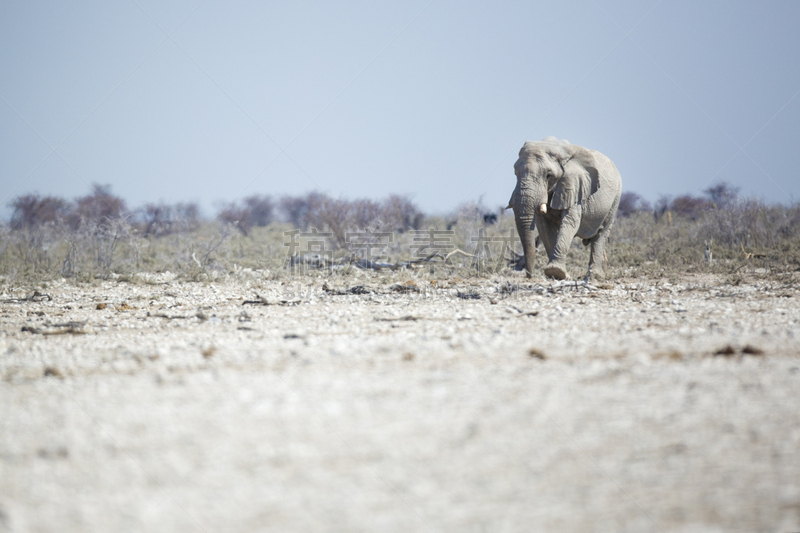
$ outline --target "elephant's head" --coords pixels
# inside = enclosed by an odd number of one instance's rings
[[[516,224],[525,256],[526,273],[529,278],[532,274],[535,256],[534,222],[536,216],[544,216],[548,209],[548,196],[553,192],[566,173],[564,169],[578,147],[549,136],[541,142],[526,142],[519,153],[519,157],[514,166],[517,184],[507,207],[514,210]]]

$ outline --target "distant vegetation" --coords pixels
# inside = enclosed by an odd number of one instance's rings
[[[622,267],[644,266],[650,268],[679,266],[700,269],[729,268],[734,271],[747,265],[743,261],[780,271],[800,269],[800,204],[796,203],[788,206],[767,203],[756,199],[740,198],[738,189],[726,183],[720,183],[704,190],[702,196],[684,195],[673,197],[661,197],[653,207],[636,193],[626,192],[622,196],[615,229],[612,233],[613,244],[610,259],[612,263]]]
[[[0,276],[10,283],[61,277],[84,279],[129,276],[139,272],[169,271],[193,279],[207,279],[209,273],[221,274],[246,267],[282,275],[288,252],[288,231],[301,230],[308,242],[311,231],[325,232],[325,252],[341,258],[362,253],[353,249],[353,234],[367,230],[376,235],[370,249],[391,261],[409,259],[424,230],[431,228],[445,236],[441,250],[459,249],[466,253],[454,264],[466,275],[477,275],[489,264],[493,272],[507,268],[517,256],[504,245],[511,241],[519,252],[511,212],[487,208],[479,202],[460,205],[447,217],[426,216],[409,196],[391,195],[381,200],[333,198],[318,192],[277,198],[254,194],[224,206],[214,218],[205,218],[194,203],[152,203],[132,210],[106,186],[95,185],[91,194],[72,200],[35,194],[22,195],[11,201],[12,215],[8,223],[0,223]],[[623,193],[608,253],[612,277],[678,267],[703,270],[738,269],[745,262],[764,264],[772,269],[797,270],[800,266],[800,205],[771,205],[759,200],[741,198],[736,188],[722,182],[703,191],[701,196],[662,197],[653,205],[634,192]],[[585,264],[587,251],[576,240],[571,255],[577,274]],[[483,254],[488,245],[495,257],[487,263]]]

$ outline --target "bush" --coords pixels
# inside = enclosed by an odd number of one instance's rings
[[[709,198],[713,205],[718,208],[724,209],[729,207],[735,205],[738,199],[739,188],[733,186],[725,182],[721,182],[703,191]]]
[[[13,210],[10,222],[11,228],[16,230],[26,228],[34,228],[49,223],[56,223],[61,221],[69,212],[69,203],[64,199],[52,196],[48,196],[42,197],[37,194],[30,194],[18,197],[9,204]]]
[[[620,217],[628,217],[636,213],[643,212],[650,212],[653,210],[650,204],[645,199],[635,192],[624,192],[621,196],[617,214]]]
[[[119,197],[113,195],[110,191],[110,185],[102,185],[94,184],[92,188],[92,194],[77,199],[73,210],[69,213],[68,220],[71,227],[76,230],[82,226],[108,227],[128,214],[125,202]]]
[[[495,211],[492,211],[483,205],[482,200],[477,202],[468,202],[460,204],[452,213],[447,222],[447,228],[451,229],[459,224],[472,224],[480,222],[485,226],[489,226],[497,223],[503,216],[507,209],[499,208]]]
[[[251,226],[256,227],[265,227],[274,221],[274,203],[270,196],[251,195],[243,200],[244,206],[247,212],[248,219]]]
[[[139,210],[137,218],[145,237],[153,236],[159,237],[175,233],[185,233],[195,230],[201,222],[200,209],[196,203],[184,203],[170,204],[162,203],[156,204],[150,203]]]
[[[346,234],[349,229],[356,229],[351,222],[351,217],[353,210],[353,206],[349,201],[342,199],[333,199],[325,195],[316,195],[310,204],[307,219],[307,226],[314,227],[320,230],[327,229],[333,233],[334,243],[337,247],[344,247],[346,243]]]
[[[797,205],[789,208],[773,205],[768,205],[759,200],[749,199],[747,200],[736,200],[725,208],[710,210],[698,223],[698,232],[708,239],[713,239],[714,243],[730,249],[754,248],[759,249],[776,247],[782,242],[800,239],[800,210]]]
[[[688,195],[682,195],[672,200],[670,204],[669,210],[679,215],[688,217],[692,220],[696,220],[705,212],[714,207],[713,203],[705,199]]]
[[[696,220],[704,213],[712,209],[725,209],[736,208],[738,204],[738,194],[739,188],[725,182],[720,182],[703,191],[706,198],[689,195],[682,195],[672,199],[668,196],[660,197],[653,211],[657,220],[667,213],[678,215],[688,217],[692,220]],[[634,193],[624,193],[620,203],[621,216],[626,216],[623,210],[627,211],[629,206],[623,206],[624,201],[629,201],[633,197],[641,198]],[[633,195],[627,199],[626,195]]]
[[[384,231],[396,231],[401,233],[408,230],[421,228],[425,216],[407,195],[391,195],[382,201],[378,202],[368,199],[349,200],[332,198],[322,193],[313,192],[301,197],[285,197],[280,200],[279,207],[283,220],[302,230],[314,227],[320,230],[330,230],[333,234],[336,247],[343,247],[346,242],[346,232],[351,231],[369,229]]]
[[[241,204],[231,204],[219,213],[218,218],[223,221],[234,225],[246,236],[253,227],[263,227],[269,225],[274,219],[274,203],[270,196],[253,195],[243,199]]]
[[[381,205],[383,227],[390,230],[403,231],[407,231],[411,229],[420,229],[425,218],[424,214],[421,211],[413,202],[409,196],[395,195],[390,195]]]
[[[360,199],[351,202],[350,213],[353,225],[362,229],[371,228],[376,225],[380,225],[380,220],[382,216],[382,208],[381,204],[375,201],[367,199]]]
[[[0,274],[13,282],[67,275],[84,278],[170,270],[184,275],[188,279],[206,279],[215,272],[236,272],[244,268],[277,271],[286,263],[288,223],[275,223],[276,214],[302,231],[313,227],[333,234],[325,245],[339,250],[338,254],[364,255],[392,262],[419,257],[437,251],[444,254],[457,248],[467,253],[452,255],[443,271],[468,275],[504,269],[520,250],[512,213],[500,210],[496,222],[489,227],[480,203],[463,204],[458,210],[457,218],[425,217],[408,196],[393,195],[379,201],[335,199],[315,192],[274,202],[267,196],[250,196],[220,212],[218,221],[203,225],[196,204],[148,204],[129,217],[123,201],[113,196],[107,187],[95,187],[92,194],[71,203],[58,198],[27,194],[12,201],[13,213],[10,225],[0,224]],[[676,267],[675,273],[692,268],[733,271],[754,263],[779,273],[800,268],[800,203],[789,206],[767,204],[759,200],[738,198],[738,191],[723,182],[706,190],[703,196],[661,197],[654,211],[671,215],[658,219],[649,212],[647,202],[634,193],[626,193],[608,250],[609,266],[627,274],[665,272],[664,267]],[[589,251],[576,239],[567,258],[576,270],[585,269]],[[426,236],[406,231],[431,227],[442,241],[423,247]],[[363,234],[349,242],[346,233],[368,229],[378,233],[393,232],[394,236]],[[705,250],[713,248],[713,261],[704,259]],[[265,224],[263,231],[246,231]],[[231,223],[242,229],[238,236]]]
[[[311,207],[310,195],[303,197],[295,197],[287,196],[282,198],[279,202],[279,210],[284,220],[299,229],[306,229],[308,222],[308,213]]]

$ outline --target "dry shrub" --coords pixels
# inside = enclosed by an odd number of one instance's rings
[[[51,196],[42,197],[36,193],[20,196],[9,203],[13,210],[9,226],[4,228],[2,253],[5,265],[3,271],[22,276],[38,275],[52,270],[55,259],[53,253],[58,233],[70,211],[70,205],[66,200]]]
[[[305,229],[308,223],[308,214],[312,206],[312,199],[315,192],[308,195],[295,197],[290,196],[283,197],[279,202],[279,210],[284,220],[296,228]]]
[[[432,217],[425,220],[425,229],[432,227],[440,231],[448,232],[451,246],[450,251],[457,249],[471,255],[471,257],[458,254],[450,258],[450,263],[458,267],[458,275],[476,275],[489,273],[504,269],[521,254],[521,250],[512,212],[501,208],[495,209],[488,208],[480,201],[462,203],[445,218]]]
[[[796,241],[800,235],[800,226],[798,226],[800,211],[797,204],[788,208],[782,206],[768,205],[759,200],[750,199],[748,200],[739,200],[722,209],[712,209],[699,223],[699,232],[719,245],[732,249],[743,248],[773,248],[785,241]]]
[[[248,235],[250,231],[253,227],[263,227],[268,225],[274,221],[274,203],[271,197],[264,195],[252,195],[243,199],[241,203],[231,203],[219,213],[218,218],[224,222],[231,224],[238,228],[244,235]]]
[[[248,212],[248,216],[251,226],[258,227],[263,227],[268,225],[274,221],[274,203],[270,196],[262,195],[253,195],[244,199],[244,204]]]
[[[110,225],[128,215],[126,205],[123,199],[110,193],[110,185],[93,184],[91,194],[76,199],[74,207],[70,211],[67,218],[69,225],[76,230],[83,226],[89,226],[100,227]]]
[[[22,229],[14,230],[7,226],[4,227],[0,260],[0,268],[3,274],[21,278],[42,276],[52,271],[55,263],[55,257],[53,252],[57,227],[53,222],[26,227]]]
[[[334,199],[324,195],[318,195],[309,210],[307,222],[308,226],[330,231],[333,235],[333,242],[336,247],[344,247],[346,243],[346,234],[349,228],[355,229],[351,223],[352,211],[352,205],[349,201],[342,199]]]
[[[114,270],[119,270],[123,263],[135,265],[138,261],[137,247],[137,237],[134,229],[125,219],[117,218],[99,221],[84,218],[79,228],[71,232],[63,232],[60,237],[68,246],[61,264],[61,274],[69,276],[80,274],[88,274],[93,276],[106,277]],[[129,245],[133,253],[126,253],[121,256],[117,253],[119,248],[125,244]]]
[[[282,198],[279,203],[279,210],[284,221],[299,229],[306,230],[312,227],[322,231],[330,231],[333,235],[332,245],[337,248],[345,248],[348,232],[370,229],[376,231],[392,231],[400,233],[413,229],[420,229],[425,216],[408,196],[392,195],[381,201],[366,199],[349,200],[331,197],[321,193],[313,192],[303,196]]]
[[[353,225],[359,228],[370,228],[374,226],[376,222],[381,218],[382,212],[382,208],[380,203],[369,199],[358,199],[350,203],[350,217]]]
[[[421,229],[425,216],[417,206],[413,202],[409,196],[397,195],[391,195],[381,203],[381,218],[383,227],[388,230],[392,230],[401,232],[413,229]]]
[[[15,199],[11,204],[14,209],[7,244],[0,251],[0,271],[15,278],[44,277],[51,275],[74,275],[79,273],[106,276],[110,273],[115,260],[115,255],[122,241],[132,237],[131,227],[125,219],[128,215],[124,200],[110,193],[110,187],[94,184],[91,194],[79,198],[72,202],[50,196],[46,197],[30,194]]]
[[[735,204],[739,197],[739,188],[725,182],[720,182],[704,190],[704,192],[709,199],[716,208],[725,209]]]
[[[175,204],[157,203],[151,203],[138,210],[136,214],[137,224],[145,237],[161,237],[174,233],[186,233],[196,230],[202,221],[199,206],[195,203],[179,203]]]
[[[11,228],[17,230],[25,228],[34,228],[42,225],[61,222],[69,212],[69,203],[64,199],[52,196],[48,196],[42,197],[35,193],[21,196],[13,200],[10,204],[13,210],[10,222]]]
[[[608,253],[613,265],[621,267],[639,266],[649,262],[663,266],[687,266],[713,268],[721,261],[731,263],[735,267],[745,260],[756,258],[768,259],[778,268],[784,268],[787,263],[800,262],[800,203],[787,206],[766,204],[762,201],[754,199],[727,200],[723,209],[710,202],[700,210],[686,213],[670,211],[671,216],[654,217],[644,212],[618,219],[612,232],[612,242]],[[713,251],[714,261],[706,261],[706,248]]]
[[[652,206],[642,197],[637,193],[628,191],[623,193],[621,196],[617,214],[617,216],[621,218],[628,217],[641,212],[652,212]]]
[[[286,232],[291,229],[329,231],[328,250],[335,249],[337,257],[360,253],[346,235],[355,231],[392,232],[392,239],[374,236],[381,257],[392,262],[419,257],[420,250],[446,252],[458,248],[477,257],[452,256],[444,274],[475,275],[505,267],[513,256],[507,245],[510,241],[517,254],[520,248],[511,211],[485,209],[479,202],[461,205],[452,217],[425,217],[408,196],[393,195],[379,201],[335,199],[320,193],[281,198],[277,203],[267,196],[251,196],[219,214],[217,221],[202,224],[196,204],[149,204],[130,217],[122,200],[112,195],[108,187],[95,186],[92,193],[71,203],[55,197],[24,195],[11,202],[14,212],[10,224],[0,224],[0,274],[13,281],[66,275],[82,278],[169,270],[192,279],[205,279],[213,273],[237,272],[247,268],[280,272],[288,251]],[[739,199],[731,187],[722,183],[707,190],[700,202],[680,202],[665,197],[652,209],[635,193],[626,195],[625,213],[620,212],[607,251],[612,273],[658,273],[669,267],[729,272],[746,265],[765,266],[775,270],[800,267],[800,205],[771,205],[754,199]],[[570,271],[576,275],[586,270],[588,250],[576,239],[567,259]],[[439,249],[420,247],[420,234],[408,231],[431,229],[446,238]],[[540,246],[537,268],[547,261]],[[679,207],[689,205],[703,206],[686,210]],[[486,214],[496,214],[496,220],[487,220]]]
[[[680,216],[688,217],[692,220],[696,220],[706,212],[714,207],[712,202],[703,198],[696,197],[689,195],[681,195],[672,200],[669,210]]]

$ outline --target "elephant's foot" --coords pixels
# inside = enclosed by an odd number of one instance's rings
[[[605,270],[601,262],[595,263],[594,264],[590,263],[587,274],[585,278],[587,282],[592,281],[605,281]]]
[[[562,263],[551,262],[545,267],[544,272],[546,276],[561,280],[567,279],[568,277],[565,267]]]
[[[590,270],[584,279],[584,281],[588,283],[593,281],[596,282],[605,280],[605,276],[603,271],[594,270]]]

